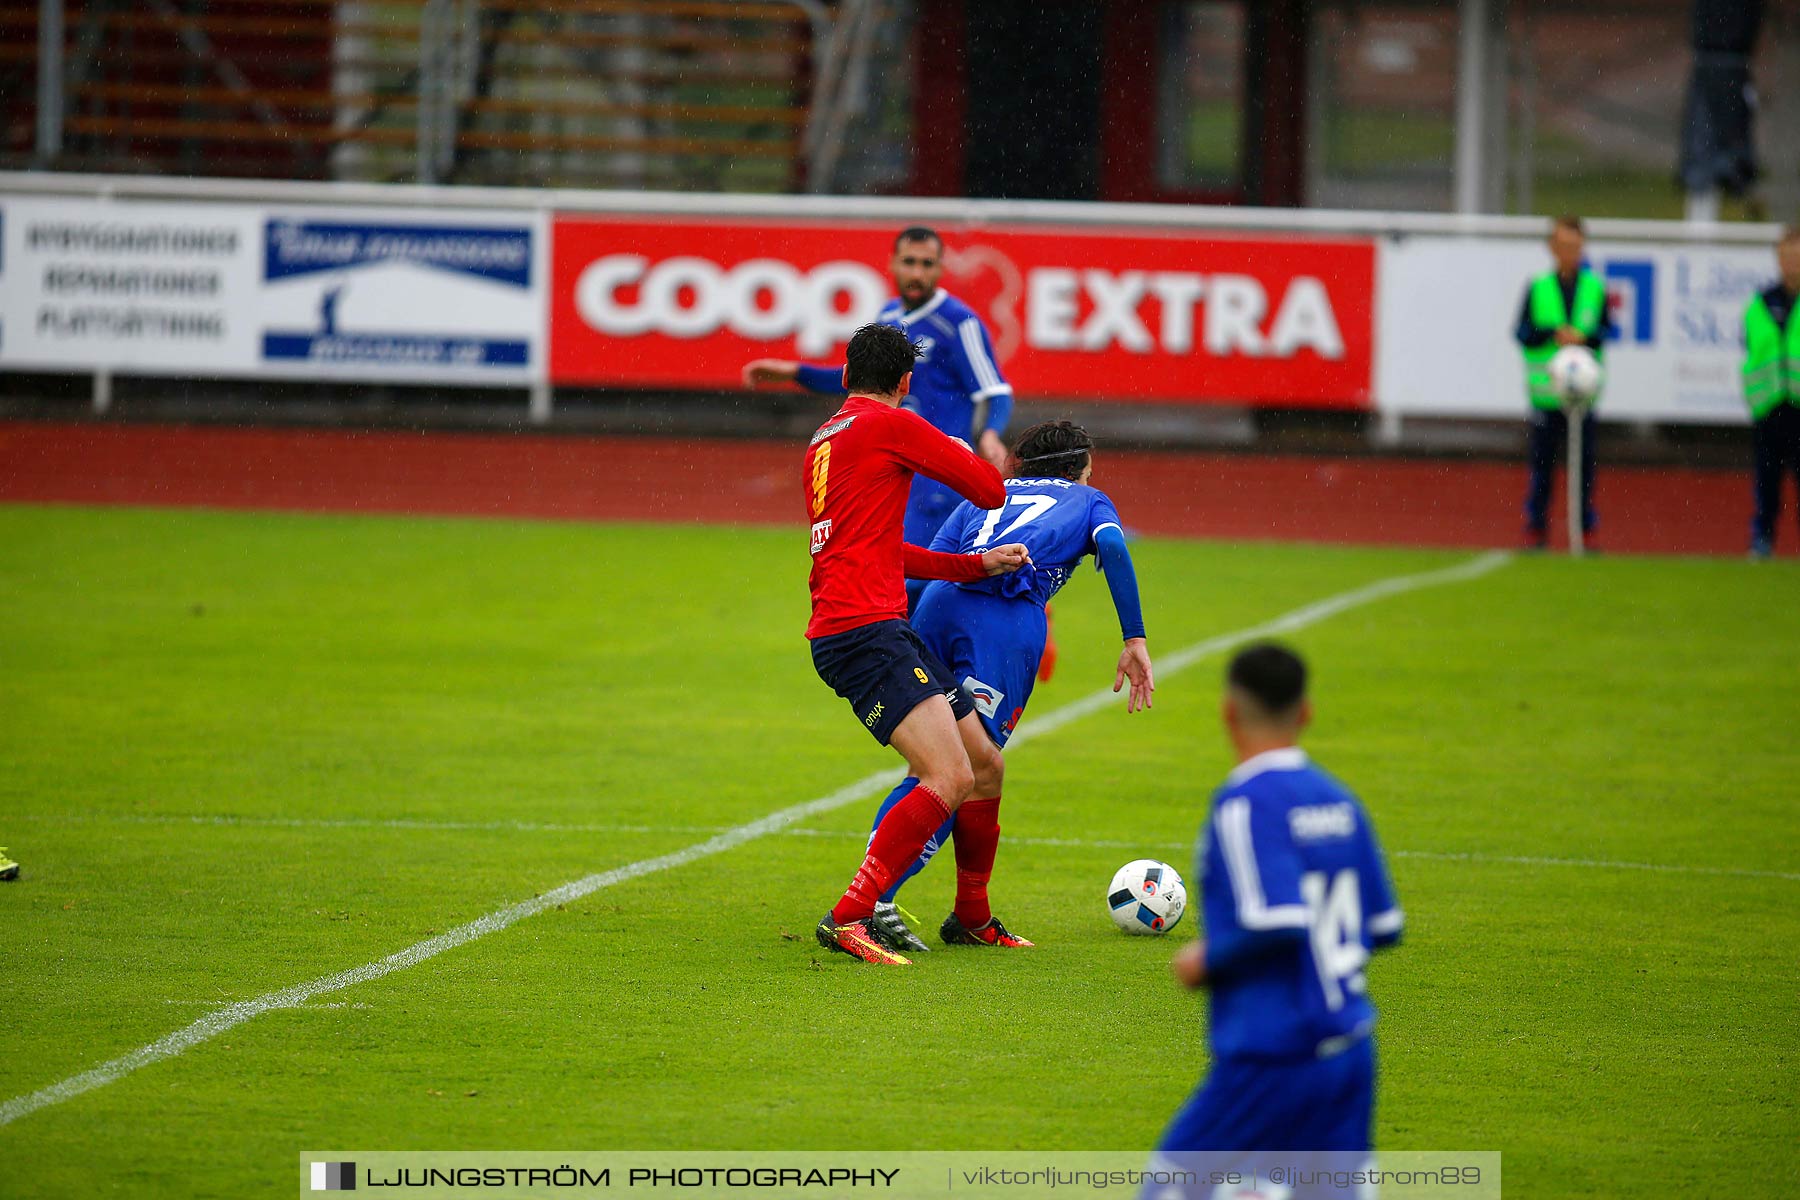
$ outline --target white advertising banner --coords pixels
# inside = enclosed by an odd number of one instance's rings
[[[1375,390],[1379,410],[1411,415],[1525,416],[1523,359],[1513,336],[1528,280],[1550,267],[1545,245],[1535,241],[1420,236],[1383,241],[1378,267]],[[1772,283],[1777,272],[1770,248],[1590,241],[1589,263],[1606,281],[1618,333],[1606,348],[1607,381],[1597,413],[1602,420],[1741,425],[1747,421],[1739,381],[1743,311],[1753,294]]]
[[[4,198],[0,211],[0,367],[295,378],[383,379],[458,384],[523,384],[544,377],[546,355],[546,219],[530,212],[315,208]]]
[[[0,208],[0,366],[27,368],[64,368],[238,374],[255,369],[258,336],[253,308],[261,228],[254,209],[198,204],[114,204],[97,200],[8,198]]]
[[[258,251],[258,365],[261,373],[314,378],[394,378],[462,384],[524,383],[545,375],[545,221],[535,213],[519,212],[303,208],[266,211]]]

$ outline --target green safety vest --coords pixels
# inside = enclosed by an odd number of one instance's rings
[[[1800,405],[1800,319],[1791,311],[1784,336],[1760,294],[1753,298],[1745,314],[1744,323],[1747,352],[1742,372],[1744,395],[1754,420],[1760,421],[1783,402]]]
[[[1558,275],[1553,271],[1532,280],[1529,303],[1531,320],[1539,327],[1554,330],[1569,324],[1590,338],[1599,333],[1604,319],[1606,294],[1602,279],[1584,268],[1577,276],[1572,316],[1566,309]],[[1552,340],[1540,346],[1523,348],[1528,396],[1532,405],[1540,409],[1559,409],[1562,403],[1551,387],[1549,362],[1562,347]]]

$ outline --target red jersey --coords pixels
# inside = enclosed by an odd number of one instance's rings
[[[977,555],[949,555],[903,546],[902,529],[909,490],[915,471],[942,482],[984,509],[1003,505],[1006,495],[999,472],[914,413],[854,395],[814,434],[805,461],[802,481],[811,525],[811,618],[806,631],[807,638],[829,636],[887,619],[905,619],[907,608],[905,581],[908,566],[915,577],[975,579],[986,577]]]

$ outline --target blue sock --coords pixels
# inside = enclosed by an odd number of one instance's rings
[[[881,897],[882,903],[892,903],[903,885],[922,870],[948,838],[954,825],[953,813],[925,845],[920,855],[891,885]],[[878,808],[872,827],[878,826],[889,810],[917,786],[918,780],[914,777],[909,776],[887,795]]]

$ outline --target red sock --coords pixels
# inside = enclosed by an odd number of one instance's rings
[[[967,801],[958,808],[953,833],[954,850],[957,867],[957,887],[954,911],[957,918],[966,928],[973,929],[986,924],[992,917],[987,891],[996,854],[1000,828],[998,820],[1000,796]]]
[[[876,829],[864,860],[843,897],[832,911],[833,922],[843,924],[868,917],[873,913],[875,904],[897,875],[917,858],[925,844],[950,814],[949,806],[931,789],[921,784],[917,786],[889,810]]]

